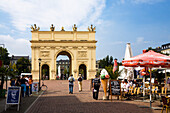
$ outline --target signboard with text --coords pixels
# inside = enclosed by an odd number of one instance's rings
[[[109,84],[110,88],[110,91],[111,99],[112,101],[112,96],[122,96],[121,91],[121,81],[119,80],[110,80]]]
[[[7,98],[7,99],[6,103],[9,104],[19,104],[20,100],[20,92],[21,88],[19,87],[8,87]]]
[[[20,111],[19,110],[20,99],[21,87],[13,86],[12,87],[8,87],[7,95],[5,109],[6,111],[6,106],[12,104],[13,105],[14,104],[18,104],[18,109],[16,110]]]

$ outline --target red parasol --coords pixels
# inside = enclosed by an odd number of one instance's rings
[[[170,69],[170,57],[159,53],[154,52],[154,51],[151,50],[147,52],[134,57],[128,58],[130,59],[124,60],[123,59],[122,64],[127,67],[136,67],[140,66],[143,67],[160,67],[160,66],[164,68],[164,67],[167,68],[169,67]]]
[[[128,67],[139,67],[137,66],[145,67],[149,67],[150,69],[150,89],[151,89],[152,89],[151,80],[151,68],[154,67],[169,68],[170,68],[170,57],[159,53],[154,52],[154,51],[151,50],[147,52],[134,57],[128,58],[130,59],[124,60],[122,62],[123,66]],[[151,106],[151,92],[152,94],[151,90],[150,91],[150,108]]]

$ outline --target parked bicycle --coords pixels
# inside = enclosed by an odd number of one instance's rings
[[[44,84],[44,80],[43,79],[42,86],[39,88],[43,91],[46,91],[48,89],[47,85]]]

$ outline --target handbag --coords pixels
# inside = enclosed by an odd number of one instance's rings
[[[97,90],[95,89],[92,91],[97,92]]]

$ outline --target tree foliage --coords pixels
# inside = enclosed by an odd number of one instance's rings
[[[9,65],[10,61],[8,56],[9,54],[7,49],[5,48],[0,47],[0,60],[2,60],[2,64],[5,65]]]
[[[101,68],[105,68],[105,66],[113,65],[113,57],[111,55],[110,58],[108,54],[106,57],[101,60],[100,59],[99,67]]]
[[[0,72],[1,80],[0,89],[3,89],[4,81],[5,74],[6,75],[8,75],[8,68],[3,65],[9,65],[10,60],[9,59],[8,54],[9,56],[8,50],[5,48],[0,47],[0,59],[2,62],[2,66],[0,68]]]
[[[18,71],[18,74],[25,73],[30,73],[31,72],[30,68],[30,64],[31,65],[29,60],[24,58],[23,56],[22,58],[18,59],[16,66]]]
[[[113,57],[108,55],[106,57],[101,60],[100,59],[99,67],[101,68],[105,68],[110,76],[111,79],[117,79],[118,76],[120,76],[121,71],[117,71],[120,69],[117,69],[113,74],[113,65],[114,65],[113,61]],[[119,66],[120,65],[122,64],[118,62],[118,68]],[[100,74],[98,71],[97,74]]]

